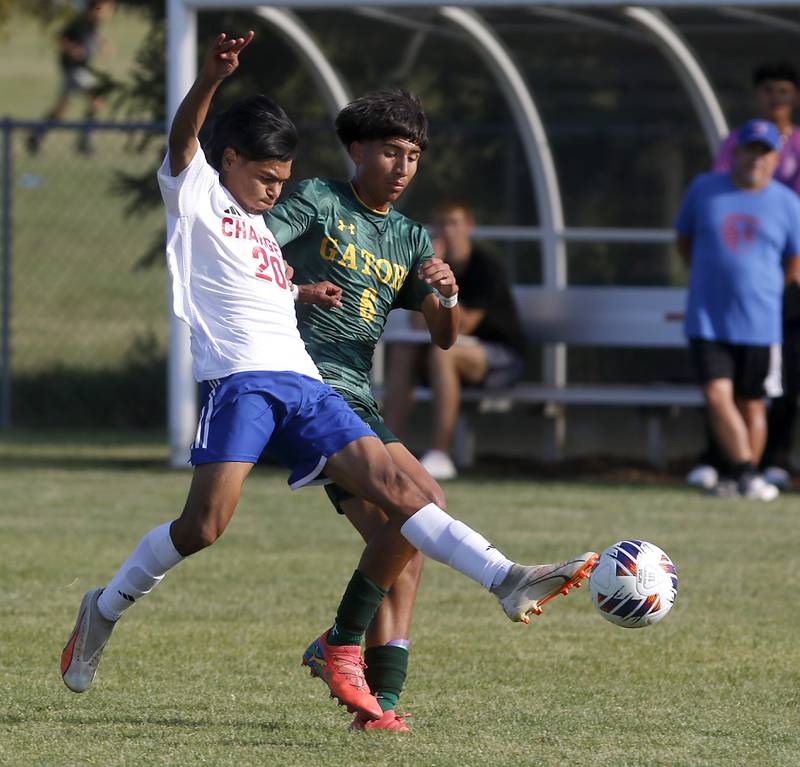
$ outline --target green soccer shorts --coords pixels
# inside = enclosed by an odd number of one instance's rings
[[[370,392],[362,391],[357,395],[353,391],[340,389],[331,381],[327,381],[345,400],[352,409],[375,433],[385,445],[401,441],[386,425],[380,413],[378,406]],[[333,482],[324,486],[325,491],[334,507],[339,514],[343,514],[341,503],[354,497],[351,493]]]

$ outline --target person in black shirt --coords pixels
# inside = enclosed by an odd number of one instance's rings
[[[449,453],[460,407],[461,387],[466,384],[498,389],[511,386],[521,377],[523,365],[524,340],[510,288],[501,266],[490,256],[473,245],[471,237],[475,222],[469,209],[463,202],[451,201],[438,205],[433,215],[433,243],[437,252],[452,268],[459,286],[458,299],[461,312],[458,342],[448,350],[432,346],[425,348],[427,372],[433,392],[434,429],[432,445],[420,461],[432,477],[442,480],[454,478],[457,473]],[[388,368],[384,417],[389,428],[398,435],[403,431],[411,400],[411,379],[419,358],[420,346],[399,344],[392,347]]]
[[[57,39],[62,80],[61,90],[54,105],[43,118],[48,121],[63,119],[73,94],[82,93],[86,95],[87,103],[86,121],[93,121],[102,103],[102,96],[109,90],[111,81],[109,77],[98,72],[91,67],[90,61],[101,40],[98,30],[99,23],[112,17],[115,6],[114,0],[91,0],[84,11],[76,15],[60,32]],[[38,152],[47,129],[42,127],[30,132],[25,143],[31,155]],[[88,154],[91,150],[88,129],[81,133],[77,145],[78,151]]]

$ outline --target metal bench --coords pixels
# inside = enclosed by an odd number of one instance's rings
[[[631,288],[573,287],[559,291],[533,286],[515,286],[514,296],[526,338],[530,344],[602,347],[661,348],[682,348],[687,346],[681,329],[686,290],[673,288]],[[506,412],[517,405],[541,405],[553,420],[551,458],[559,455],[565,433],[564,408],[576,406],[616,406],[640,408],[644,413],[648,462],[656,466],[665,465],[661,423],[665,414],[679,408],[704,406],[702,394],[697,385],[657,381],[641,384],[568,384],[563,369],[550,375],[551,380],[541,383],[522,382],[507,390],[491,390],[466,386],[462,393],[463,402],[475,406],[471,409],[476,413]],[[391,315],[383,338],[386,343],[430,343],[429,333],[411,328],[409,312],[394,311]],[[459,465],[469,465],[475,452],[470,420],[470,408],[462,408],[453,451]],[[376,365],[375,393],[379,397],[383,393],[380,357]],[[416,387],[416,400],[430,401],[432,392],[424,387]]]

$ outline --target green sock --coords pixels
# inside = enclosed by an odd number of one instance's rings
[[[407,648],[399,646],[384,645],[365,649],[364,657],[367,665],[365,676],[370,689],[376,697],[383,711],[395,710],[407,676],[408,662],[409,653]]]
[[[332,645],[360,645],[365,632],[387,592],[358,570],[356,570],[348,584],[338,609],[335,622],[328,634],[328,643]]]

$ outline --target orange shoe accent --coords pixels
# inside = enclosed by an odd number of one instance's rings
[[[359,714],[358,713],[350,726],[350,731],[381,730],[385,730],[397,732],[411,732],[410,728],[404,720],[411,714],[403,714],[397,715],[394,710],[386,710],[380,719],[375,720],[371,720]]]
[[[567,596],[572,588],[580,588],[582,582],[590,577],[592,571],[596,565],[599,559],[599,554],[595,554],[586,561],[586,562],[567,583],[551,594],[539,600],[536,607],[530,611],[537,616],[542,614],[542,606],[554,598],[559,595]],[[523,619],[523,623],[529,623],[531,619],[526,616],[527,620]]]
[[[77,622],[74,630],[70,638],[64,648],[61,655],[60,668],[62,677],[69,667],[72,661],[75,646],[85,613],[83,612]]]
[[[377,700],[371,693],[364,675],[365,664],[359,645],[349,645],[343,646],[327,645],[327,631],[309,646],[303,656],[302,663],[310,668],[311,675],[322,679],[329,688],[331,696],[337,699],[340,705],[345,705],[350,713],[362,714],[370,720],[382,719],[383,712]]]

